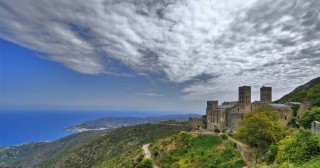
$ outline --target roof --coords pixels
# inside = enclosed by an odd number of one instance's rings
[[[303,103],[297,102],[290,102],[287,104],[296,105],[301,105]]]
[[[268,104],[272,107],[281,108],[288,108],[289,107],[290,109],[290,106],[289,106],[285,104]]]
[[[234,105],[238,104],[238,101],[225,101],[221,104],[224,105]]]
[[[231,108],[235,105],[232,104],[230,105],[218,105],[218,108],[222,109]]]

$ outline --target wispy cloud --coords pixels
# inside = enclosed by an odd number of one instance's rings
[[[315,77],[320,70],[320,17],[319,13],[320,1],[316,0],[223,0],[150,0],[125,0],[69,1],[59,0],[51,1],[12,0],[0,2],[0,38],[8,40],[43,53],[51,60],[57,61],[78,72],[90,74],[124,74],[119,66],[123,66],[138,74],[149,73],[154,73],[173,83],[187,83],[186,87],[182,90],[184,99],[194,99],[221,98],[221,93],[228,94],[239,86],[244,84],[253,86],[270,85],[280,92],[287,92],[295,86]],[[144,93],[148,96],[157,96],[157,94]]]
[[[164,96],[164,95],[156,93],[150,92],[147,92],[143,93],[136,93],[136,95],[144,96],[151,97],[160,97]]]

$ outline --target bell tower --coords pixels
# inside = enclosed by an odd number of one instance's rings
[[[246,112],[248,107],[249,108],[250,108],[251,102],[251,86],[242,86],[240,87],[239,88],[239,104],[243,106],[245,109]]]
[[[271,103],[272,101],[272,87],[268,87],[262,86],[260,89],[260,101],[264,103]]]

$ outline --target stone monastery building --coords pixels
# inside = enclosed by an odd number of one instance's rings
[[[226,102],[226,101],[219,105],[217,101],[207,101],[206,115],[201,118],[190,118],[189,120],[190,124],[194,127],[201,127],[210,130],[214,131],[218,130],[223,131],[230,130],[234,131],[238,127],[239,121],[243,119],[245,114],[258,108],[265,107],[269,106],[272,109],[279,112],[280,120],[283,124],[287,124],[292,118],[293,110],[291,107],[292,103],[295,104],[299,104],[301,109],[302,104],[297,102],[293,102],[286,104],[272,104],[272,88],[263,86],[260,89],[260,101],[251,102],[251,86],[240,86],[238,94],[238,101]]]

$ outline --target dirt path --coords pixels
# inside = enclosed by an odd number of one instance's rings
[[[151,144],[145,144],[144,146],[143,144],[143,149],[145,154],[145,158],[151,158],[151,155],[149,149],[149,145]]]
[[[153,159],[151,157],[151,155],[149,149],[150,144],[144,144],[142,148],[143,148],[145,154],[145,158]],[[160,168],[156,165],[154,165],[154,168]]]

